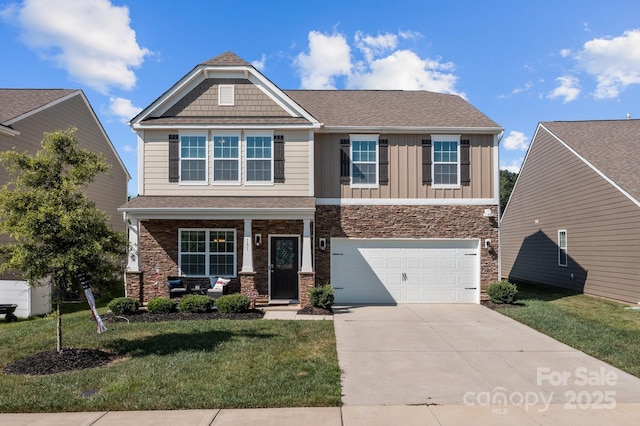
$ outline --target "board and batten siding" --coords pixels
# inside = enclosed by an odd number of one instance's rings
[[[353,198],[386,199],[402,198],[407,199],[449,199],[494,198],[494,182],[495,153],[494,135],[461,135],[462,140],[466,139],[470,140],[470,185],[452,189],[435,189],[430,185],[422,184],[422,139],[432,139],[428,134],[380,134],[379,138],[388,140],[389,181],[387,185],[381,185],[377,188],[351,188],[349,184],[340,184],[340,140],[349,138],[349,134],[315,134],[315,192],[317,198]]]
[[[309,131],[275,131],[275,134],[284,135],[284,143],[285,159],[284,163],[285,175],[285,182],[271,185],[257,184],[246,185],[243,178],[241,184],[212,184],[212,162],[211,131],[204,131],[208,136],[208,184],[190,184],[170,183],[168,173],[168,134],[178,134],[179,130],[167,131],[153,131],[147,130],[144,134],[144,195],[181,196],[309,196],[309,166],[310,150]],[[241,137],[241,176],[244,176],[244,137]]]
[[[121,213],[116,210],[127,202],[127,191],[128,175],[113,148],[105,138],[100,126],[79,94],[16,122],[11,126],[21,134],[11,137],[2,137],[0,149],[4,151],[14,147],[20,152],[26,151],[33,153],[40,150],[44,132],[52,132],[58,130],[65,130],[74,125],[77,129],[75,134],[79,142],[79,147],[103,154],[107,163],[111,165],[110,175],[100,174],[83,192],[95,203],[97,208],[107,213],[110,219],[109,223],[114,230],[124,232],[126,227]],[[8,176],[2,167],[0,177],[2,185],[7,182]]]
[[[501,222],[501,262],[502,276],[511,279],[556,286],[632,303],[640,302],[640,208],[542,128],[537,133]],[[567,230],[567,267],[558,266],[558,230]]]

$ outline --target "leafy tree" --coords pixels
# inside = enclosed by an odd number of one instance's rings
[[[500,170],[500,195],[501,215],[505,209],[510,196],[518,176],[518,174],[507,170]]]
[[[91,277],[91,284],[98,286],[112,280],[119,267],[119,261],[126,251],[126,240],[124,234],[115,232],[109,227],[106,213],[97,209],[81,190],[89,184],[99,175],[109,171],[109,166],[102,155],[78,147],[78,142],[74,128],[45,133],[39,151],[33,155],[12,150],[0,153],[0,163],[8,170],[11,177],[8,183],[0,189],[0,233],[9,235],[13,242],[0,248],[0,271],[18,270],[32,286],[50,279],[54,301],[57,306],[57,350],[62,351],[62,337],[60,304],[63,294],[79,286],[78,276],[82,274]]]

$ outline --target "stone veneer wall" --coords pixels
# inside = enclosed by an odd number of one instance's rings
[[[326,206],[318,205],[316,209],[316,245],[319,238],[326,238],[327,244],[326,250],[322,251],[316,246],[315,271],[317,285],[330,283],[330,239],[339,237],[348,238],[478,238],[484,243],[485,238],[491,239],[495,252],[491,253],[485,249],[481,249],[481,299],[486,299],[486,288],[490,283],[498,280],[498,223],[483,216],[484,209],[491,208],[497,213],[497,205],[467,206],[407,206],[370,205],[362,206],[353,205],[347,206]]]
[[[225,290],[225,294],[241,292],[241,275],[243,247],[244,222],[240,220],[203,221],[151,220],[141,222],[139,234],[139,259],[140,271],[128,273],[127,294],[139,296],[142,302],[146,302],[154,297],[169,297],[168,289],[166,285],[167,277],[178,276],[178,228],[232,228],[236,229],[237,267],[238,277],[231,280]],[[252,229],[254,235],[258,233],[262,235],[262,242],[260,246],[253,245],[253,261],[255,273],[253,277],[253,283],[260,296],[268,296],[269,267],[268,250],[268,234],[285,235],[302,235],[303,229],[303,221],[269,220],[265,221],[253,220]]]

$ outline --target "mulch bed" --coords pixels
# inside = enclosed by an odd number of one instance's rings
[[[3,371],[10,374],[23,375],[45,375],[72,371],[102,366],[113,361],[119,357],[114,354],[95,349],[85,349],[67,348],[60,352],[54,351],[41,352],[14,362],[6,366]],[[217,312],[199,313],[186,313],[176,312],[164,314],[152,314],[142,311],[135,314],[123,316],[117,316],[111,313],[100,316],[106,324],[120,322],[154,322],[184,320],[211,320],[220,319],[243,320],[263,319],[264,311],[256,309],[240,313],[232,314],[225,314]],[[299,310],[297,314],[316,315],[334,315],[330,310],[309,306]]]
[[[117,355],[99,350],[93,349],[81,349],[70,348],[64,349],[60,352],[54,351],[41,352],[25,358],[16,361],[8,365],[4,369],[5,373],[21,375],[45,375],[78,370],[106,365],[116,359]]]
[[[516,301],[516,302],[512,304],[502,303],[497,303],[493,302],[486,300],[488,301],[482,301],[482,305],[494,310],[498,308],[517,308],[524,307],[525,305]]]

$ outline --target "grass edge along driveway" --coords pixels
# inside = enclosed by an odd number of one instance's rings
[[[517,284],[519,292],[516,303],[525,306],[497,308],[499,312],[574,348],[612,365],[635,376],[640,377],[640,310],[634,309],[627,304],[547,286],[539,286],[528,284]]]
[[[39,412],[231,408],[322,406],[339,406],[341,400],[340,371],[337,358],[333,321],[297,321],[231,320],[177,321],[154,323],[109,323],[107,333],[98,336],[89,310],[84,310],[63,316],[63,332],[65,347],[92,348],[117,353],[121,358],[108,366],[52,375],[27,377],[0,373],[0,412]],[[55,318],[47,317],[7,324],[1,321],[0,369],[15,360],[43,351],[55,350]]]

